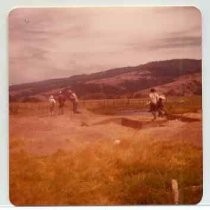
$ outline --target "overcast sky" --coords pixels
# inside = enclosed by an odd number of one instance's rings
[[[9,51],[10,84],[16,84],[55,78],[67,77],[76,74],[97,72],[113,68],[129,66],[134,66],[153,61],[178,58],[190,58],[201,59],[201,16],[198,10],[192,7],[152,7],[144,8],[140,7],[120,8],[110,8],[68,8],[28,9],[17,9],[12,11],[9,16]]]

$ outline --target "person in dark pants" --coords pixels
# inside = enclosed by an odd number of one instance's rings
[[[73,91],[69,90],[70,100],[72,101],[73,109],[73,113],[77,113],[76,114],[80,113],[78,110],[78,103],[79,101],[77,96]]]
[[[62,115],[64,114],[64,108],[65,100],[66,100],[65,96],[62,91],[60,91],[58,96],[59,110],[59,114]]]
[[[163,101],[165,100],[165,96],[159,96],[159,97],[157,104],[157,108],[159,118],[160,117],[164,117],[162,116],[166,115],[166,112]]]
[[[157,116],[156,117],[157,109],[157,103],[159,99],[159,95],[158,94],[154,88],[153,87],[150,91],[149,97],[150,99],[150,112],[151,112],[153,116],[153,120],[155,120]]]

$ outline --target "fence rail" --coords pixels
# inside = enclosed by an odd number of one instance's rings
[[[143,109],[148,108],[148,98],[135,99],[131,98],[125,98],[121,99],[108,99],[86,100],[80,100],[79,103],[79,107],[82,108],[90,110],[105,109],[107,110],[112,109]],[[195,111],[201,108],[201,98],[199,97],[185,98],[187,97],[169,97],[171,98],[167,98],[166,104],[168,109],[178,110],[177,112]],[[34,111],[34,114],[43,113],[45,113],[49,111],[49,105],[48,101],[44,101],[46,102],[11,102],[9,106],[10,110],[10,114],[15,114],[20,113],[25,114]],[[65,106],[67,111],[71,109],[72,104],[68,99]]]
[[[79,101],[79,105],[81,108],[90,109],[104,108],[117,107],[136,107],[141,106],[145,104],[146,106],[147,99],[104,99],[102,100],[81,100]],[[49,105],[48,102],[38,102],[34,103],[30,102],[23,103],[17,102],[12,102],[9,107],[10,109],[10,114],[25,113],[26,113],[33,110],[45,113],[44,112],[49,109]],[[66,107],[71,107],[72,105],[70,101],[67,101],[66,103]]]

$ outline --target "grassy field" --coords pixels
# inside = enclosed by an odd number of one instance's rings
[[[129,105],[126,100],[121,107],[122,101],[109,101],[81,102],[82,114],[73,115],[70,110],[70,103],[66,108],[65,115],[50,117],[47,104],[11,104],[10,109],[10,200],[16,205],[117,205],[158,204],[174,204],[171,187],[171,179],[177,179],[179,186],[179,204],[193,204],[199,202],[202,196],[202,132],[201,122],[194,122],[188,123],[175,120],[162,123],[159,127],[151,122],[150,127],[138,130],[122,126],[114,121],[114,114],[116,110],[123,109],[124,105],[129,109],[134,108],[145,108],[145,102],[135,101],[130,100]],[[177,98],[175,103],[168,101],[167,108],[175,113],[195,113],[199,116],[201,107],[200,98]],[[104,105],[113,110],[107,115],[103,115]],[[151,116],[143,117],[139,115],[138,120],[150,120]]]
[[[148,99],[105,99],[103,100],[81,100],[79,106],[97,114],[112,115],[121,110],[129,109],[138,110],[148,110]],[[166,110],[171,113],[175,113],[179,114],[189,112],[196,112],[201,109],[202,104],[200,96],[193,96],[189,97],[169,97],[165,103]],[[26,115],[46,115],[49,111],[49,106],[47,102],[41,102],[33,103],[27,102],[29,103],[10,103],[10,114],[13,115],[21,115],[19,116]],[[67,106],[66,111],[72,110],[71,103],[67,101]]]

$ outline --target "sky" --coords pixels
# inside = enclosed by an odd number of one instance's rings
[[[87,74],[120,67],[135,66],[149,62],[154,61],[183,58],[201,59],[201,14],[196,8],[192,7],[108,7],[88,8],[77,7],[73,8],[21,8],[11,11],[9,15],[9,81],[10,85],[38,81],[42,80],[67,77],[78,74]]]

